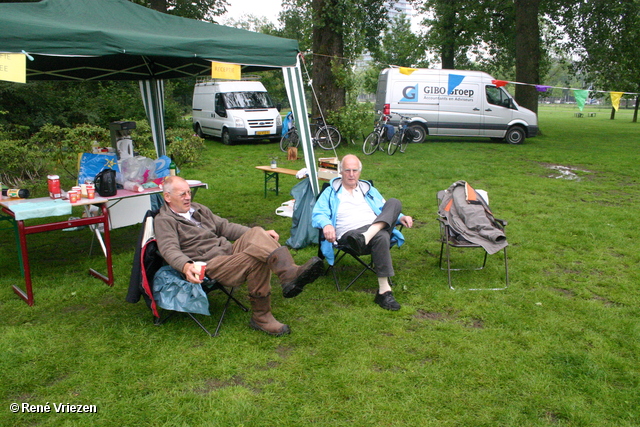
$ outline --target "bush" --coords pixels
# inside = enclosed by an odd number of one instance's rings
[[[200,158],[199,153],[204,147],[204,140],[193,133],[192,129],[181,129],[169,129],[166,131],[167,147],[167,155],[173,158],[178,166],[188,163],[192,163],[197,164]]]
[[[359,143],[363,141],[365,136],[373,129],[374,118],[373,109],[370,103],[362,103],[352,102],[336,112],[329,112],[328,121],[339,129],[343,137],[343,141]]]
[[[19,188],[30,187],[33,182],[40,179],[46,175],[49,162],[36,147],[24,140],[0,140],[0,157],[2,160],[2,168],[0,171],[0,181],[5,185],[11,188]]]

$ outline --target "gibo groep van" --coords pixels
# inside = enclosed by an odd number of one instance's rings
[[[535,137],[539,128],[536,114],[530,110],[520,106],[516,102],[503,87],[497,87],[493,82],[494,78],[487,73],[475,71],[390,68],[381,71],[379,78],[375,106],[376,110],[393,115],[390,124],[397,124],[399,118],[392,113],[411,117],[410,127],[414,130],[414,142],[423,142],[429,135],[486,137],[503,140],[512,144],[520,144],[527,138]]]

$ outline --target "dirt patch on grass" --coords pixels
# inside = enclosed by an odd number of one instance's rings
[[[553,288],[552,290],[560,293],[570,298],[576,297],[575,296],[575,292],[572,291],[572,290],[561,288]]]
[[[206,380],[205,381],[202,387],[194,389],[194,392],[200,394],[208,394],[213,391],[224,388],[238,386],[243,387],[255,393],[259,393],[261,389],[258,389],[247,384],[244,380],[242,376],[236,375],[227,380],[223,380],[211,378]]]

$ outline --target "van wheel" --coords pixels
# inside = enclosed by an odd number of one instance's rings
[[[202,131],[200,124],[196,124],[195,131],[198,136],[199,137],[204,139],[205,137],[204,133]]]
[[[524,129],[518,126],[512,126],[507,132],[504,139],[507,143],[512,144],[521,144],[524,140],[526,136]]]
[[[423,143],[427,136],[427,132],[425,128],[425,127],[420,124],[412,124],[414,125],[409,125],[409,127],[413,132],[413,138],[411,142],[414,143]]]
[[[221,136],[221,139],[224,145],[233,145],[233,143],[231,140],[231,138],[227,129],[224,129]]]

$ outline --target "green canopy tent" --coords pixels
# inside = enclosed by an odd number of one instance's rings
[[[154,136],[154,141],[158,155],[165,154],[163,107],[163,79],[210,75],[212,61],[242,64],[243,71],[282,68],[292,109],[300,131],[306,163],[316,194],[318,190],[316,170],[298,60],[299,49],[297,41],[160,13],[125,0],[44,0],[30,3],[0,3],[0,53],[27,53],[33,60],[27,60],[27,80],[139,80],[143,100]]]

